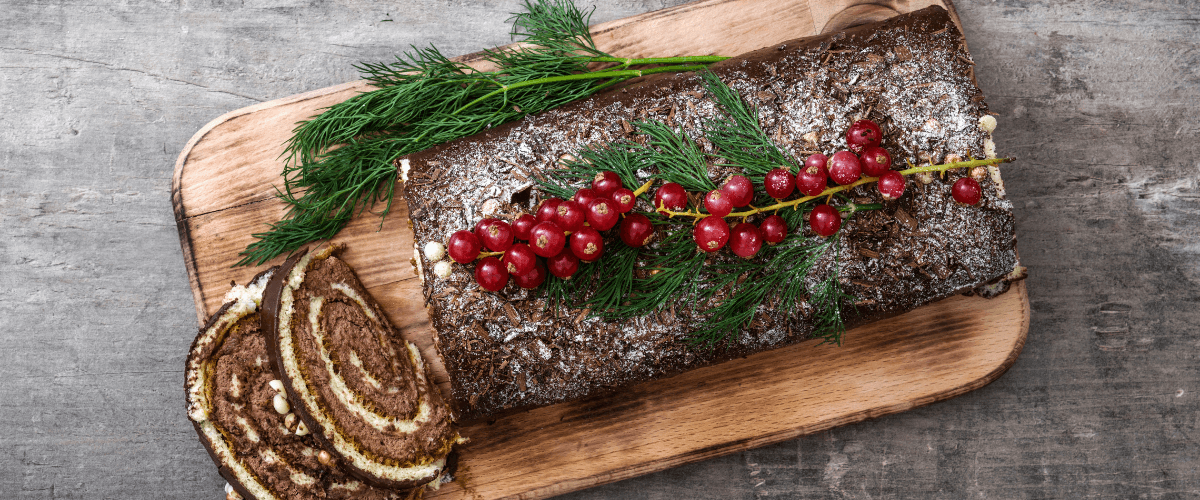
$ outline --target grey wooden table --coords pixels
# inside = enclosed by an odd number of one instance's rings
[[[1188,498],[1200,496],[1200,84],[1200,4],[1185,1],[961,2],[957,4],[990,106],[1001,114],[997,150],[1022,159],[1004,174],[1017,211],[1021,256],[1032,272],[1028,282],[1034,316],[1025,350],[1010,372],[991,385],[957,399],[775,445],[569,495],[574,498]],[[187,139],[209,120],[235,108],[356,79],[353,62],[386,60],[406,45],[434,43],[449,55],[507,43],[506,14],[519,8],[516,1],[216,0],[94,2],[0,0],[0,498],[221,498],[223,484],[183,413],[182,366],[196,323],[169,198],[172,165]],[[624,0],[599,5],[597,22],[670,6],[678,0]]]

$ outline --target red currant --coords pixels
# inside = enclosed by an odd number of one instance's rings
[[[480,260],[476,267],[475,274],[476,280],[483,289],[495,292],[504,288],[509,279],[509,273],[499,259],[493,256],[489,256]]]
[[[547,263],[549,268],[549,272],[560,278],[565,279],[573,275],[579,269],[579,260],[569,248],[564,248],[560,253],[547,259]]]
[[[980,202],[982,194],[982,188],[978,181],[969,177],[965,177],[957,180],[952,187],[952,194],[954,199],[960,204],[974,206]]]
[[[586,217],[587,223],[593,228],[598,231],[607,231],[616,225],[620,218],[618,211],[614,208],[615,202],[607,198],[595,198],[587,208]]]
[[[514,276],[527,274],[534,266],[537,260],[537,256],[527,244],[521,243],[515,244],[505,252],[501,260],[508,272]]]
[[[573,233],[570,238],[570,247],[572,252],[581,260],[589,262],[599,259],[603,253],[603,239],[597,230],[590,227],[584,227]]]
[[[664,184],[657,190],[654,202],[655,208],[664,207],[669,210],[674,211],[680,211],[686,208],[688,200],[686,190],[678,183],[669,182]]]
[[[604,171],[596,174],[592,182],[592,188],[598,196],[602,196],[606,197],[611,195],[613,191],[623,187],[621,179],[615,172],[608,171]]]
[[[555,198],[551,198],[542,201],[536,213],[536,218],[539,222],[552,221],[557,211],[557,207],[561,204],[563,200]]]
[[[770,215],[763,220],[760,224],[760,229],[764,236],[764,238],[768,243],[775,244],[782,242],[787,236],[788,230],[786,223],[782,217],[778,215]]]
[[[788,169],[782,168],[775,168],[768,172],[764,178],[764,189],[768,195],[775,199],[783,199],[789,196],[794,192],[796,185],[795,178]]]
[[[530,232],[533,226],[537,224],[538,222],[535,216],[531,214],[523,214],[511,224],[515,238],[519,240],[528,240],[530,236]]]
[[[903,175],[898,172],[889,170],[879,176],[878,184],[878,188],[883,198],[888,201],[896,200],[902,196],[904,192],[906,181]]]
[[[485,230],[487,226],[499,219],[488,217],[480,220],[475,226],[473,230],[474,234],[482,241],[486,240],[485,239]]]
[[[642,214],[638,213],[633,213],[628,215],[620,222],[619,235],[622,241],[627,245],[631,247],[638,248],[642,247],[649,243],[654,234],[654,228],[649,218]]]
[[[600,196],[592,189],[585,188],[583,189],[579,189],[573,196],[572,200],[584,207],[588,206],[592,200],[596,199]]]
[[[483,233],[480,239],[485,246],[492,251],[501,252],[508,250],[513,244],[514,235],[510,225],[506,222],[499,220],[494,220],[483,228]]]
[[[829,158],[825,155],[820,153],[816,153],[812,155],[805,159],[804,167],[819,167],[823,169],[825,168]]]
[[[732,230],[729,240],[729,245],[732,252],[736,255],[743,258],[751,258],[761,249],[764,240],[764,236],[761,230],[752,223],[743,222],[736,225]]]
[[[633,209],[636,202],[636,198],[633,192],[626,188],[618,188],[612,193],[611,197],[614,202],[613,208],[619,213],[628,213]]]
[[[878,177],[891,169],[892,161],[890,154],[883,148],[876,146],[872,146],[864,149],[860,158],[863,171],[867,176]]]
[[[733,207],[744,207],[750,204],[753,199],[754,193],[753,184],[747,177],[740,175],[732,175],[723,183],[720,189],[726,196],[728,196]]]
[[[828,169],[829,175],[837,184],[842,185],[850,184],[858,180],[861,176],[861,164],[858,157],[854,153],[847,151],[840,151],[828,159]]]
[[[545,280],[547,276],[547,268],[541,261],[535,259],[535,265],[531,271],[527,273],[519,275],[513,275],[513,281],[519,286],[526,289],[532,289],[541,285]]]
[[[723,218],[710,216],[702,219],[697,223],[693,230],[693,236],[695,241],[700,249],[706,252],[714,252],[720,249],[728,242],[730,235],[730,228]]]
[[[721,190],[712,190],[706,194],[704,201],[704,205],[707,211],[712,215],[718,217],[725,217],[731,212],[733,207],[729,196],[725,195]]]
[[[847,143],[850,149],[856,153],[862,153],[865,147],[877,146],[881,143],[882,137],[882,133],[880,127],[872,121],[863,119],[857,121],[851,125],[846,134]]]
[[[465,264],[473,261],[481,251],[482,245],[478,237],[470,231],[461,230],[452,234],[448,242],[447,249],[448,253],[452,259],[459,263]]]
[[[536,255],[543,257],[550,257],[556,255],[565,247],[566,241],[566,237],[563,230],[557,225],[552,222],[541,222],[533,227],[530,234],[530,244],[531,248]]]
[[[569,232],[573,232],[581,228],[586,220],[586,209],[576,202],[567,200],[560,203],[556,209],[556,214],[553,220],[562,230]]]
[[[809,222],[814,232],[821,236],[826,237],[833,235],[840,229],[841,223],[841,217],[838,211],[834,208],[826,204],[822,204],[815,207],[809,215]]]
[[[828,179],[828,175],[823,163],[819,165],[807,165],[811,162],[806,162],[806,166],[797,174],[796,183],[799,190],[804,196],[817,196],[827,189]],[[813,157],[819,156],[824,158],[824,155],[813,155]]]

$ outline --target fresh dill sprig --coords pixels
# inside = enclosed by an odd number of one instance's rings
[[[614,319],[635,317],[661,310],[673,303],[677,303],[695,295],[699,276],[707,256],[704,252],[699,251],[691,236],[690,224],[673,221],[663,221],[659,219],[656,224],[666,228],[664,239],[646,249],[642,254],[648,263],[644,268],[649,276],[633,281],[631,294],[619,305],[604,312],[605,316]]]
[[[725,165],[735,166],[744,170],[749,178],[757,184],[761,184],[763,176],[772,169],[779,167],[792,168],[797,164],[793,158],[782,150],[761,128],[757,109],[747,104],[734,89],[725,84],[714,73],[705,71],[703,75],[705,86],[718,106],[721,116],[708,120],[705,124],[705,135],[719,151],[719,155],[729,162]]]
[[[840,282],[840,247],[836,237],[831,239],[835,253],[831,273],[811,292],[810,303],[814,308],[814,328],[813,337],[822,339],[824,343],[832,343],[841,346],[843,335],[846,329],[844,319],[842,315],[842,307],[848,304],[852,306],[855,297],[844,293]]]
[[[285,219],[271,225],[268,231],[256,234],[236,265],[258,265],[280,255],[293,252],[309,242],[332,237],[355,216],[378,203],[385,203],[381,215],[390,212],[397,172],[392,162],[397,158],[585,97],[632,78],[657,73],[695,71],[726,57],[710,56],[629,59],[614,57],[596,48],[588,27],[591,11],[580,10],[568,0],[525,1],[525,12],[513,16],[513,37],[521,42],[515,49],[485,51],[485,58],[499,69],[485,73],[446,58],[435,48],[414,48],[391,63],[363,64],[356,67],[376,88],[323,110],[321,114],[297,125],[284,151],[283,188],[276,193],[288,206]]]
[[[689,338],[690,343],[710,346],[717,345],[737,336],[740,331],[748,327],[764,303],[771,299],[777,311],[796,311],[805,299],[807,291],[804,285],[805,278],[812,270],[817,261],[833,246],[837,246],[837,236],[824,241],[814,241],[794,234],[776,246],[763,248],[761,257],[749,260],[741,259],[714,265],[708,275],[701,303],[723,293],[729,297],[701,313],[708,319]]]
[[[665,182],[676,182],[687,190],[694,192],[705,192],[716,189],[716,185],[709,177],[705,156],[694,141],[685,134],[682,129],[674,128],[658,121],[636,122],[635,127],[640,133],[649,137],[647,143],[640,148],[646,162],[657,166],[658,172],[655,177]]]

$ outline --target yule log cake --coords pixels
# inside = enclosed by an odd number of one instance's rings
[[[270,268],[244,286],[234,286],[225,298],[225,303],[201,328],[188,355],[185,385],[188,414],[203,444],[227,481],[227,499],[272,499],[346,498],[389,500],[410,499],[415,487],[434,481],[444,472],[448,451],[458,437],[436,388],[427,383],[419,356],[393,356],[385,362],[378,361],[379,353],[415,353],[415,349],[395,335],[386,322],[373,319],[378,308],[353,276],[326,253],[304,260],[322,263],[307,279],[297,278],[289,281],[308,286],[290,295],[312,304],[311,290],[345,290],[323,306],[335,312],[322,315],[322,324],[357,324],[358,328],[339,328],[338,360],[343,366],[355,364],[354,346],[374,341],[363,350],[367,362],[336,374],[342,383],[340,394],[355,400],[385,392],[392,399],[404,398],[404,403],[371,407],[374,412],[402,416],[403,423],[375,428],[358,442],[364,449],[345,450],[345,446],[331,446],[329,442],[345,438],[325,428],[327,405],[314,419],[282,373],[278,359],[276,315],[264,313],[264,296],[277,307],[285,280],[292,277],[296,260],[289,261],[287,269]],[[345,407],[331,409],[342,422],[355,419],[343,415]]]
[[[1018,277],[1013,217],[997,167],[991,133],[996,125],[974,80],[963,37],[945,10],[935,7],[835,34],[788,41],[715,64],[708,73],[664,74],[397,160],[418,251],[416,259],[437,348],[450,378],[450,402],[465,420],[487,418],[518,409],[553,404],[816,337],[836,342],[844,328],[900,313],[943,298]],[[637,204],[616,221],[608,212],[629,210],[610,200],[597,207],[594,198],[620,184]],[[722,207],[720,196],[740,197],[730,176],[747,176],[754,194],[751,203]],[[800,192],[781,193],[789,182],[768,171],[779,168],[795,176]],[[818,197],[806,196],[804,172],[821,176]],[[855,170],[841,163],[848,147],[861,155]],[[892,159],[863,148],[878,146]]]

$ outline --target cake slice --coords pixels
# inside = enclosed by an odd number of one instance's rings
[[[733,340],[708,350],[690,345],[691,336],[708,318],[688,314],[691,304],[681,301],[624,321],[606,321],[584,306],[558,307],[541,290],[525,290],[512,283],[495,293],[482,289],[475,279],[475,264],[452,264],[418,254],[423,290],[438,349],[450,378],[452,402],[465,420],[488,419],[504,413],[596,395],[635,383],[810,339],[819,321],[814,307],[779,308],[767,301]],[[846,148],[846,130],[858,119],[868,118],[882,125],[883,144],[899,166],[996,157],[991,133],[995,123],[973,78],[973,64],[961,34],[945,9],[933,7],[833,34],[787,41],[712,65],[711,72],[755,110],[762,131],[789,157],[802,159],[817,152],[829,155]],[[646,142],[636,123],[653,119],[683,132],[705,152],[710,181],[718,181],[736,172],[704,136],[705,125],[722,113],[702,74],[655,74],[645,80],[399,159],[415,242],[419,248],[471,229],[486,216],[512,222],[547,198],[538,185],[584,149]],[[951,196],[951,184],[968,174],[959,170],[908,182],[906,193],[897,201],[884,201],[872,183],[853,189],[838,203],[881,204],[881,210],[860,213],[843,223],[836,247],[813,265],[806,287],[834,279],[853,300],[842,301],[839,312],[848,327],[894,315],[1001,279],[1016,268],[1014,218],[996,167],[981,168],[982,198],[975,206],[959,206]],[[658,166],[649,163],[636,170],[637,184],[655,179]],[[726,252],[713,254],[710,265],[738,262]],[[620,248],[621,241],[610,234],[605,237],[605,249]],[[634,211],[653,212],[644,196]]]
[[[190,350],[186,366],[186,384],[188,417],[232,492],[229,496],[260,500],[275,499],[355,498],[381,500],[405,498],[406,492],[374,488],[344,473],[333,456],[322,447],[289,410],[282,384],[273,370],[267,348],[267,338],[260,326],[259,307],[266,284],[275,268],[256,276],[248,286],[236,286],[227,294],[225,303],[202,327]]]
[[[351,269],[334,254],[340,249],[332,245],[321,252],[300,255],[288,260],[267,284],[263,302],[262,327],[267,334],[269,348],[294,411],[325,448],[331,451],[347,471],[379,487],[408,488],[430,482],[443,473],[452,446],[460,441],[450,410],[445,404],[438,389],[429,381],[421,355],[414,345],[402,339],[387,320],[382,309],[365,290]]]

